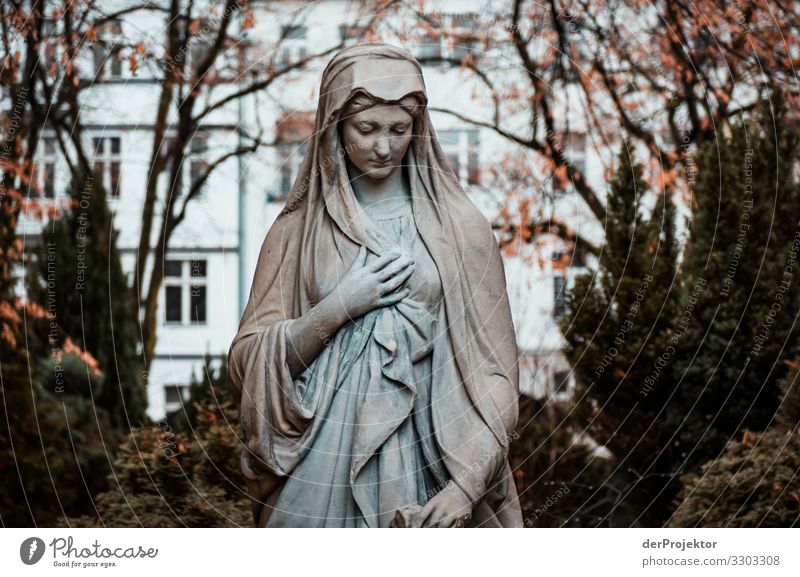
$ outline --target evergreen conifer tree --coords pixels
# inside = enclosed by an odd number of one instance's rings
[[[773,417],[780,399],[779,381],[785,374],[788,356],[796,347],[798,332],[791,329],[800,311],[800,187],[792,181],[791,171],[796,162],[797,136],[789,127],[782,98],[777,93],[770,104],[765,101],[750,122],[733,125],[730,136],[702,146],[698,159],[699,177],[693,191],[695,200],[690,237],[682,269],[685,293],[702,284],[677,355],[676,374],[683,413],[679,422],[670,426],[676,433],[676,443],[687,472],[716,457],[731,439],[740,439],[744,430],[763,431]]]
[[[800,493],[800,391],[800,362],[793,361],[789,364],[789,373],[779,383],[782,394],[782,401],[775,420],[764,433],[745,431],[740,438],[731,439],[720,456],[702,465],[700,471],[687,474],[682,478],[684,486],[675,504],[676,510],[668,524],[673,527],[796,527],[800,509],[797,498]]]
[[[561,323],[566,342],[565,352],[573,364],[578,385],[575,392],[577,416],[591,437],[612,452],[615,462],[614,474],[604,482],[615,488],[619,497],[600,524],[623,525],[660,523],[663,512],[676,489],[670,482],[671,465],[665,432],[658,424],[668,418],[673,378],[670,361],[678,300],[675,285],[677,253],[675,210],[668,190],[662,190],[648,216],[643,200],[647,190],[641,167],[622,153],[611,182],[607,205],[606,237],[596,270],[577,278],[573,289],[566,294],[567,312]],[[598,505],[601,489],[597,487],[595,496],[585,504],[588,510]]]
[[[145,417],[146,399],[140,360],[137,355],[137,334],[134,296],[120,263],[120,255],[116,245],[117,234],[112,225],[112,216],[107,205],[105,192],[98,180],[88,177],[72,181],[70,192],[72,207],[44,228],[42,246],[38,256],[39,282],[31,283],[30,295],[46,309],[50,304],[56,312],[60,340],[70,337],[97,360],[104,375],[102,380],[86,377],[74,392],[86,395],[99,407],[107,412],[113,426],[123,433],[132,425],[142,422]]]

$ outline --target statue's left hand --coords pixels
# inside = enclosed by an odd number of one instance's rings
[[[462,527],[470,520],[472,512],[472,503],[468,497],[456,483],[450,480],[444,489],[429,500],[412,521],[411,527]]]

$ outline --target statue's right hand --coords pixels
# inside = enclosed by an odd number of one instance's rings
[[[350,319],[357,318],[376,308],[396,304],[409,294],[409,288],[401,287],[414,271],[414,259],[398,252],[387,253],[366,265],[367,249],[362,245],[359,252],[348,270],[341,279],[337,288],[337,296],[341,301]]]

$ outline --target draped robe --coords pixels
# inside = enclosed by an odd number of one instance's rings
[[[363,244],[373,259],[396,247],[396,243],[362,217],[350,184],[336,127],[341,109],[360,90],[390,104],[413,92],[427,103],[420,65],[406,50],[379,43],[346,48],[333,58],[323,73],[314,131],[301,168],[285,207],[267,234],[261,249],[248,302],[229,352],[229,378],[240,409],[245,442],[241,460],[256,525],[266,526],[285,486],[302,461],[315,458],[309,450],[325,419],[335,393],[360,361],[358,346],[334,334],[319,356],[327,359],[325,370],[313,371],[320,357],[295,379],[287,366],[287,328],[335,288]],[[416,232],[437,269],[442,293],[442,329],[432,343],[430,400],[432,431],[427,437],[436,446],[437,462],[474,504],[469,526],[493,527],[522,526],[520,509],[508,459],[509,442],[518,418],[518,355],[500,252],[489,224],[467,196],[448,165],[425,109],[415,118],[413,139],[405,160]],[[388,395],[369,395],[369,402],[359,407],[354,444],[340,455],[363,526],[386,526],[392,511],[371,510],[362,478],[389,437],[408,420],[415,407],[417,383],[397,377],[404,359],[390,337],[393,326],[382,326],[377,367],[371,377]],[[391,322],[390,311],[371,311],[376,322]],[[297,525],[313,524],[299,519],[320,519],[314,511],[309,517],[294,516]],[[382,425],[358,431],[359,425],[378,422]]]

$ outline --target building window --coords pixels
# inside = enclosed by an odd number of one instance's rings
[[[566,284],[566,279],[564,275],[560,274],[556,274],[553,278],[553,286],[554,302],[552,314],[553,314],[553,318],[557,320],[563,317],[566,312],[565,298]]]
[[[303,59],[307,56],[307,49],[306,45],[307,27],[298,25],[282,26],[281,37],[282,38],[278,56],[278,62],[281,67],[285,67],[295,63]]]
[[[120,137],[97,137],[92,139],[94,148],[94,177],[99,180],[109,196],[114,199],[118,197],[121,180],[121,163],[122,159],[121,142]]]
[[[273,202],[284,201],[290,192],[306,154],[308,141],[313,132],[315,117],[315,111],[293,111],[285,114],[278,120],[276,127],[276,144],[277,180],[267,193],[267,202]]]
[[[417,36],[416,58],[421,59],[440,59],[455,60],[460,63],[466,56],[477,58],[479,54],[479,39],[477,27],[479,14],[470,12],[465,12],[452,14],[448,13],[433,12],[419,15],[417,31]]]
[[[478,13],[459,13],[446,16],[447,29],[448,33],[446,36],[444,50],[448,57],[456,59],[460,61],[468,56],[477,57],[478,51],[478,38],[477,33]]]
[[[207,320],[207,261],[203,259],[183,260],[168,259],[164,261],[165,272],[164,285],[165,323],[170,324],[188,325],[205,324]]]
[[[208,159],[209,141],[209,134],[204,131],[196,131],[187,143],[178,143],[176,134],[171,132],[165,136],[161,147],[162,153],[168,155],[171,164],[175,147],[180,145],[185,152],[182,159],[179,173],[182,190],[187,192],[204,177],[209,167]],[[205,183],[200,187],[202,192],[205,187]]]
[[[280,181],[277,190],[277,194],[272,194],[269,200],[276,201],[284,200],[288,197],[303,161],[307,148],[307,142],[289,143],[280,145],[277,150],[278,156]]]
[[[581,77],[581,70],[578,64],[574,62],[568,60],[565,64],[565,76],[564,80],[565,84],[570,85],[576,85],[580,83]]]
[[[117,43],[121,38],[121,23],[117,20],[113,20],[104,24],[99,31],[93,46],[94,67],[97,79],[114,79],[122,77],[122,69],[121,46]]]
[[[478,152],[478,131],[470,129],[462,130],[444,130],[437,133],[439,142],[445,154],[452,169],[461,182],[475,185],[480,184],[480,170]]]
[[[203,62],[210,52],[214,44],[216,32],[211,25],[211,21],[207,18],[200,18],[191,22],[189,28],[189,33],[187,37],[187,43],[189,48],[188,67],[192,71],[191,78],[193,79],[200,66]],[[212,29],[214,33],[211,33]]]
[[[168,415],[180,410],[184,403],[189,400],[189,385],[164,385],[165,413]]]
[[[208,168],[207,154],[208,152],[208,134],[203,132],[197,132],[192,138],[190,144],[190,149],[188,159],[188,174],[184,175],[188,178],[189,187],[192,188],[204,177]]]
[[[577,242],[569,249],[553,251],[552,256],[554,267],[565,269],[570,269],[574,267],[583,268],[587,266],[589,252],[586,243],[582,242]]]
[[[204,74],[203,82],[212,84],[217,81],[235,81],[244,71],[243,63],[248,49],[250,49],[249,43],[226,34],[219,48],[215,48],[220,27],[210,18],[203,17],[190,21],[189,29],[185,31],[188,50],[186,81],[194,85],[199,81],[198,76],[201,66],[209,56],[214,55],[209,67]]]
[[[548,131],[547,139],[559,161],[566,169],[570,168],[576,172],[580,172],[587,179],[586,171],[587,167],[586,162],[587,158],[586,151],[586,145],[587,141],[586,134],[578,132],[567,131],[557,134]],[[564,172],[564,179],[560,178],[553,178],[552,185],[555,190],[564,191],[571,190],[572,182],[568,172]]]
[[[586,135],[581,133],[572,132],[567,134],[566,143],[566,154],[571,164],[584,175],[586,174]]]
[[[52,40],[51,36],[53,36],[56,31],[59,20],[47,17],[42,17],[42,39],[46,42]]]
[[[557,371],[553,373],[553,388],[554,396],[560,399],[565,399],[569,397],[571,388],[570,377],[570,371]]]
[[[415,52],[415,56],[419,59],[437,59],[443,57],[442,48],[442,29],[441,14],[437,13],[421,14],[419,17],[419,26],[417,29],[418,41]]]
[[[34,168],[33,183],[36,195],[49,199],[55,198],[56,192],[55,186],[57,155],[57,144],[56,137],[41,137],[38,153],[38,159]]]

